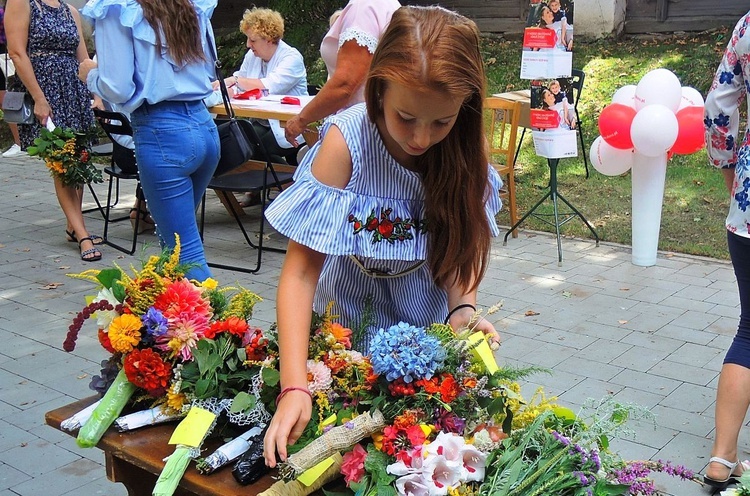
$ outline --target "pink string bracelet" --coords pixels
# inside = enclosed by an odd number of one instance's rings
[[[300,387],[287,387],[283,388],[276,398],[275,403],[277,407],[280,401],[288,392],[293,391],[300,391],[306,393],[312,401],[312,395],[310,391],[306,388]]]

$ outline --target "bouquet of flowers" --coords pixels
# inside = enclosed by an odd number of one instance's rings
[[[89,136],[85,133],[79,133],[67,128],[57,127],[51,131],[45,128],[41,128],[39,137],[34,139],[34,145],[27,148],[29,156],[38,156],[43,159],[52,176],[60,179],[63,185],[78,188],[90,182],[99,183],[103,181],[101,171],[92,163],[89,145]]]
[[[302,449],[290,456],[280,469],[280,475],[290,481],[339,450],[347,450],[361,440],[372,436],[373,441],[366,451],[360,446],[344,456],[342,471],[348,484],[361,494],[392,493],[396,477],[383,472],[387,464],[406,453],[411,453],[442,433],[444,437],[474,429],[490,429],[494,435],[510,428],[512,421],[512,408],[518,397],[509,380],[537,370],[500,371],[494,362],[487,342],[481,334],[473,334],[469,331],[457,336],[449,325],[436,324],[427,329],[401,323],[388,329],[381,329],[370,342],[370,355],[362,358],[365,375],[355,396],[349,386],[336,395],[343,407],[337,417],[344,421],[340,427],[325,426],[321,435],[320,423],[311,428],[317,432],[315,440],[308,443],[302,438],[291,448]],[[373,460],[366,465],[374,469],[378,466],[383,470],[365,477],[352,467],[364,466],[364,457]]]
[[[370,355],[362,358],[372,366],[354,409],[349,408],[343,426],[320,429],[320,423],[313,427],[319,434],[314,441],[299,443],[303,446],[280,467],[280,475],[289,481],[329,457],[345,450],[340,470],[348,487],[356,496],[405,494],[414,495],[584,495],[655,494],[655,488],[648,475],[656,470],[686,479],[693,479],[692,472],[668,462],[627,462],[608,452],[609,437],[619,435],[627,419],[647,414],[637,407],[618,404],[609,398],[595,407],[593,416],[577,415],[546,397],[540,389],[528,403],[521,397],[518,379],[543,369],[504,369],[498,367],[482,334],[466,329],[457,334],[448,326],[435,324],[425,329],[402,323],[387,329],[379,329],[370,342]]]
[[[745,470],[742,475],[739,479],[737,487],[729,488],[725,490],[721,491],[720,496],[750,496],[750,470]],[[743,462],[744,464],[748,462]]]
[[[73,320],[63,346],[66,351],[73,351],[80,330],[86,319],[95,316],[98,326],[98,338],[103,347],[112,354],[102,375],[113,379],[102,399],[79,430],[77,441],[81,447],[93,447],[138,390],[140,394],[134,399],[147,402],[170,414],[185,415],[190,405],[189,398],[173,387],[184,367],[205,357],[204,347],[199,347],[200,342],[219,329],[247,329],[253,306],[260,298],[247,290],[230,288],[219,289],[216,281],[209,279],[201,283],[184,278],[185,267],[179,264],[180,246],[178,236],[175,249],[149,258],[140,271],[133,269],[133,276],[118,267],[101,270],[91,270],[72,276],[96,282],[99,292]],[[233,385],[218,392],[240,391],[243,385],[225,377],[208,377],[196,386],[195,396],[206,398],[209,392],[217,391],[213,383],[224,379]],[[94,383],[102,383],[101,378],[95,378]]]

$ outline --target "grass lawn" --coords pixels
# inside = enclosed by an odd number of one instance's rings
[[[684,86],[693,86],[705,96],[727,41],[727,29],[698,34],[646,37],[609,38],[591,41],[576,38],[573,66],[586,72],[586,78],[579,105],[587,149],[598,135],[598,116],[616,90],[625,84],[635,84],[650,70],[661,67],[672,70]],[[691,155],[673,157],[668,166],[659,247],[664,250],[727,259],[724,221],[728,208],[728,197],[720,172],[709,166],[704,150]],[[585,178],[584,164],[581,155],[575,158],[561,160],[558,175],[560,193],[576,206],[594,226],[602,240],[630,245],[631,240],[631,180],[629,174],[617,177],[603,176],[592,168],[590,178]],[[519,79],[521,45],[519,40],[484,39],[484,48],[488,79],[488,91],[492,93],[528,88],[530,82]],[[546,160],[535,155],[531,138],[528,132],[517,164],[516,174],[519,214],[526,212],[545,192],[549,176]],[[565,235],[588,238],[591,234],[582,223],[574,219],[563,226],[562,231]],[[552,227],[531,217],[521,228],[551,231]],[[0,123],[0,143],[5,150],[12,141],[6,124]],[[310,64],[312,81],[320,72],[320,63],[316,60]],[[499,219],[502,225],[509,226],[508,213],[501,213]],[[542,206],[551,213],[551,204],[547,202]],[[238,37],[237,45],[245,44]]]

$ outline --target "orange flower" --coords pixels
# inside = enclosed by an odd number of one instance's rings
[[[214,339],[217,334],[226,331],[238,337],[243,338],[248,329],[247,321],[235,316],[231,316],[224,320],[213,322],[205,334],[205,338]]]
[[[141,334],[140,330],[143,326],[141,320],[136,316],[129,314],[123,314],[115,318],[111,323],[108,330],[108,335],[112,348],[119,352],[125,353],[130,352],[140,342]]]
[[[443,374],[443,379],[440,385],[440,392],[441,398],[443,402],[448,403],[452,402],[458,396],[459,390],[458,384],[453,376],[449,374]]]
[[[101,327],[98,331],[98,338],[100,343],[105,349],[111,353],[115,353],[115,349],[112,346],[108,335]]]
[[[188,313],[192,315],[198,315],[207,319],[211,317],[212,313],[209,301],[202,297],[202,290],[191,283],[186,279],[182,279],[171,283],[166,287],[164,292],[157,297],[153,305],[156,309],[161,311],[165,317],[169,319],[174,318],[184,313]]]
[[[463,387],[467,389],[472,389],[476,387],[477,386],[477,382],[476,378],[470,377],[465,377],[463,380]]]
[[[123,366],[128,380],[136,386],[145,389],[151,396],[159,396],[165,393],[171,373],[171,367],[155,352],[150,347],[143,350],[134,350],[126,356]]]
[[[351,347],[351,340],[352,330],[344,327],[338,323],[332,323],[330,327],[331,334],[334,336],[337,342],[343,344],[347,349]]]

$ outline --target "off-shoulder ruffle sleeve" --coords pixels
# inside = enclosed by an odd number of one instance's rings
[[[123,26],[131,29],[134,38],[151,43],[156,45],[156,34],[144,17],[142,9],[136,0],[93,0],[86,3],[80,14],[93,22],[111,15],[116,15]],[[192,0],[200,18],[210,19],[217,4],[217,0]]]
[[[352,161],[352,174],[348,185],[343,190],[320,183],[311,172],[311,165],[320,145],[316,144],[306,156],[296,172],[293,184],[278,196],[266,211],[266,219],[281,234],[316,251],[329,255],[350,255],[381,260],[415,261],[427,259],[429,215],[425,213],[423,184],[419,175],[400,166],[387,152],[374,124],[367,119],[363,105],[357,105],[328,119],[322,128],[321,140],[333,124],[339,129],[348,145]],[[502,183],[496,171],[488,164],[489,180],[486,193],[485,216],[494,237],[499,234],[495,216],[501,207],[498,191]]]

